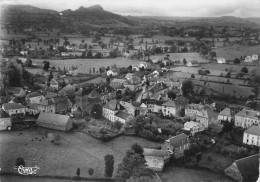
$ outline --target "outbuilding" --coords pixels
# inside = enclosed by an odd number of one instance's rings
[[[73,122],[70,116],[57,114],[51,113],[41,112],[36,122],[36,123],[38,126],[52,129],[57,130],[63,131],[67,131],[71,129],[73,124]]]

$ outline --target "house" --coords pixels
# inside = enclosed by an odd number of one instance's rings
[[[226,108],[218,114],[218,121],[229,121],[230,122],[232,118],[231,109],[230,108]]]
[[[141,63],[137,66],[141,69],[146,69],[147,68],[147,64]]]
[[[69,84],[67,85],[61,89],[58,93],[59,95],[64,96],[74,96],[75,92],[75,87],[73,85]]]
[[[248,128],[248,129],[244,131],[243,138],[243,143],[245,144],[252,145],[260,147],[260,125],[252,125],[252,126]]]
[[[226,64],[227,63],[225,58],[221,57],[219,58],[217,58],[217,63],[222,64]]]
[[[257,61],[258,59],[258,55],[256,54],[252,54],[251,58],[253,61]]]
[[[68,111],[70,109],[69,104],[69,100],[64,96],[57,96],[59,97],[55,97],[51,98],[52,103],[53,102],[55,109],[55,113],[59,113]]]
[[[174,158],[179,158],[183,156],[184,156],[184,152],[185,150],[189,150],[190,146],[189,138],[186,134],[182,133],[178,135],[170,138],[164,142],[161,146],[161,150],[165,150],[169,152],[169,153],[174,155],[176,157]]]
[[[187,62],[187,66],[190,67],[195,67],[199,66],[199,64],[197,60],[191,60]]]
[[[244,109],[239,112],[235,114],[235,126],[241,127],[243,128],[247,128],[253,125],[254,124],[255,124],[259,125],[260,123],[260,113],[259,111],[249,110]]]
[[[136,65],[132,65],[132,71],[135,71],[137,72],[141,69]]]
[[[211,124],[216,123],[217,123],[218,119],[218,114],[214,112],[214,111],[209,108],[205,108],[207,109],[204,109],[200,111],[196,114],[196,121],[198,121],[202,124],[203,124],[205,128],[208,128]]]
[[[131,103],[129,102],[119,101],[120,105],[122,105],[125,109],[127,113],[135,117],[136,116],[140,115],[140,109],[141,103],[139,102],[131,102]]]
[[[129,80],[130,79],[132,78],[133,74],[131,73],[127,73],[125,77],[125,79]]]
[[[69,131],[73,126],[73,122],[70,116],[57,114],[51,113],[49,113],[41,112],[38,118],[37,119],[36,124],[41,127],[57,130],[64,131]]]
[[[113,122],[115,122],[117,118],[116,116],[115,118],[115,114],[120,110],[122,110],[121,106],[118,101],[114,100],[110,100],[103,108],[103,116],[107,119]]]
[[[20,104],[16,103],[5,103],[2,105],[2,109],[10,116],[15,115],[25,115],[26,111],[26,107]]]
[[[45,97],[45,99],[48,99],[53,98],[59,96],[57,93],[53,92],[46,92]]]
[[[124,79],[118,79],[116,78],[112,80],[109,85],[116,90],[121,90],[126,87],[123,86],[126,84],[126,80]]]
[[[42,100],[39,104],[38,102],[38,111],[40,112],[55,113],[55,105],[51,99],[46,99]]]
[[[50,86],[48,86],[54,89],[57,90],[59,89],[59,84],[57,80],[53,79],[50,81]]]
[[[165,116],[177,116],[181,109],[180,105],[179,107],[178,105],[175,101],[171,101],[171,100],[163,104],[162,105],[162,114]]]
[[[184,128],[183,128],[184,130],[189,132],[193,135],[196,133],[203,131],[204,131],[205,128],[203,124],[202,126],[202,124],[198,122],[190,121],[191,122],[187,122],[184,124]]]
[[[140,105],[140,115],[145,115],[148,111],[147,105],[143,103]]]
[[[163,170],[165,163],[167,163],[169,160],[170,156],[169,152],[168,152],[165,150],[152,149],[144,148],[143,150],[143,154],[146,161],[147,168],[154,170],[152,171],[161,172]]]
[[[26,93],[24,89],[20,87],[7,87],[5,90],[6,95],[10,95],[18,98],[22,98],[26,97]]]
[[[235,161],[235,162],[224,170],[225,174],[229,176],[235,180],[239,182],[243,182],[250,181],[254,182],[256,181],[258,182],[259,172],[259,154],[255,154]]]
[[[38,104],[36,103],[28,103],[27,107],[26,112],[31,115],[37,115],[39,112],[38,108]]]
[[[124,83],[124,87],[129,88],[131,92],[132,91],[137,91],[142,90],[142,83],[140,78],[136,76],[133,76],[133,77],[127,80],[126,83],[125,85]]]
[[[161,101],[157,101],[153,99],[145,99],[144,101],[143,99],[143,104],[144,102],[147,106],[147,112],[152,113],[160,113],[162,110],[162,106],[163,102]]]
[[[196,114],[198,113],[205,108],[205,105],[199,104],[194,104],[192,103],[188,105],[185,107],[185,115],[191,117],[195,118]]]
[[[38,92],[31,92],[33,93],[29,93],[26,97],[25,99],[27,103],[38,103],[46,98],[41,94]]]
[[[107,76],[114,76],[118,75],[118,73],[111,70],[108,70],[107,72]]]
[[[133,117],[133,116],[128,113],[121,110],[119,110],[119,111],[115,113],[114,117],[114,121],[120,121],[121,123],[125,123],[124,124],[134,118]]]
[[[244,60],[245,63],[252,63],[253,61],[251,56],[246,56]]]
[[[116,91],[110,86],[106,84],[101,84],[97,89],[98,93],[101,95],[100,98],[102,102],[106,102],[110,100],[112,100],[116,98]]]

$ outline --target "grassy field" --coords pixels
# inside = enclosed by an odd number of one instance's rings
[[[200,63],[208,63],[209,61],[203,58],[198,54],[200,53],[167,53],[170,55],[169,59],[173,61],[178,61],[178,60],[182,62],[184,58],[185,59],[187,60],[185,61],[196,60]],[[164,55],[154,55],[149,58],[152,59],[162,59],[163,61],[163,57],[164,58],[166,54],[162,54]]]
[[[144,147],[153,148],[157,148],[160,144],[148,141],[142,138],[121,136],[107,143],[103,143],[85,134],[79,133],[66,133],[39,128],[37,129],[31,129],[23,131],[0,132],[0,146],[1,144],[0,157],[1,161],[0,166],[3,172],[8,171],[14,172],[15,159],[18,157],[24,158],[26,162],[26,166],[34,166],[36,165],[40,168],[37,173],[39,175],[55,175],[74,176],[77,168],[81,168],[81,176],[88,177],[88,169],[92,167],[95,171],[93,176],[98,177],[102,177],[104,173],[104,156],[107,154],[111,154],[115,156],[114,174],[115,174],[118,166],[125,154],[126,150],[130,149],[132,144],[137,143]],[[51,139],[45,136],[49,133],[61,136],[61,145],[55,145],[49,141]]]
[[[123,59],[125,58],[108,58],[104,59],[74,59],[52,60],[48,60],[52,66],[50,67],[55,66],[57,70],[58,66],[62,71],[65,66],[67,68],[73,66],[77,66],[78,68],[78,72],[80,73],[84,73],[88,72],[90,67],[97,67],[95,68],[101,67],[105,67],[110,66],[116,64],[118,68],[119,67],[127,67],[130,65],[139,65],[141,62],[142,61]],[[33,61],[40,66],[43,66],[43,63],[44,59],[34,59]]]
[[[162,173],[162,177],[161,178],[163,182],[230,182],[234,181],[224,176],[219,175],[212,172],[211,172],[204,170],[186,169],[178,167],[169,167]]]
[[[234,46],[220,47],[222,48],[213,49],[213,51],[215,51],[217,55],[217,57],[223,57],[227,59],[231,59],[232,60],[236,58],[240,58],[241,56],[245,56],[255,54],[260,54],[260,45],[251,46],[241,45],[232,45]]]

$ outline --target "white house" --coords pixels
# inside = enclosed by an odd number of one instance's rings
[[[254,124],[259,125],[260,123],[260,112],[252,110],[248,110],[244,109],[239,112],[235,114],[235,126],[241,127],[243,128],[247,128],[253,125]]]
[[[142,68],[146,69],[147,68],[147,64],[141,63],[137,66],[141,69]]]
[[[14,115],[21,114],[25,115],[26,111],[26,107],[20,104],[16,103],[5,103],[2,105],[2,109],[10,116]]]
[[[231,109],[230,108],[226,108],[218,114],[218,121],[229,121],[230,122],[232,118],[231,111]]]
[[[243,139],[243,143],[245,144],[252,145],[260,147],[260,126],[252,125],[254,126],[252,126],[246,130],[244,132]]]
[[[226,59],[222,57],[218,58],[217,57],[217,62],[220,64],[226,64]]]
[[[202,131],[205,130],[204,124],[203,126],[202,124],[198,122],[190,121],[191,122],[187,122],[184,124],[184,128],[183,129],[190,132],[193,136],[194,134]]]
[[[246,56],[244,62],[248,63],[252,63],[253,61],[251,56]]]
[[[144,148],[143,150],[143,154],[146,161],[147,167],[148,168],[158,172],[162,171],[165,164],[169,160],[170,156],[169,152],[168,152],[165,150],[152,149]]]
[[[118,119],[115,116],[115,115],[120,109],[121,108],[119,102],[115,100],[110,100],[103,108],[103,116],[109,120],[113,122],[114,122]]]
[[[187,62],[187,66],[190,67],[195,67],[199,66],[199,64],[197,60],[191,60]]]
[[[179,110],[179,108],[175,102],[176,101],[171,101],[171,100],[163,104],[162,105],[162,112],[164,116],[176,116],[178,114]]]
[[[257,54],[253,54],[251,58],[253,61],[259,60],[258,59],[258,55]]]
[[[107,76],[111,76],[109,75],[115,76],[119,74],[116,72],[111,71],[113,70],[108,70],[107,72]]]

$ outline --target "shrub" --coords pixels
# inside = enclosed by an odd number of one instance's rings
[[[93,167],[92,169],[91,167],[88,171],[88,173],[91,177],[93,175],[94,171]]]
[[[113,127],[117,129],[118,130],[120,130],[122,128],[123,124],[123,123],[119,121],[115,121],[113,124]]]
[[[104,157],[105,163],[105,176],[108,177],[112,177],[114,168],[114,156],[110,154],[108,154]]]
[[[16,166],[21,166],[25,167],[25,160],[22,158],[20,157],[16,159],[15,167]]]

